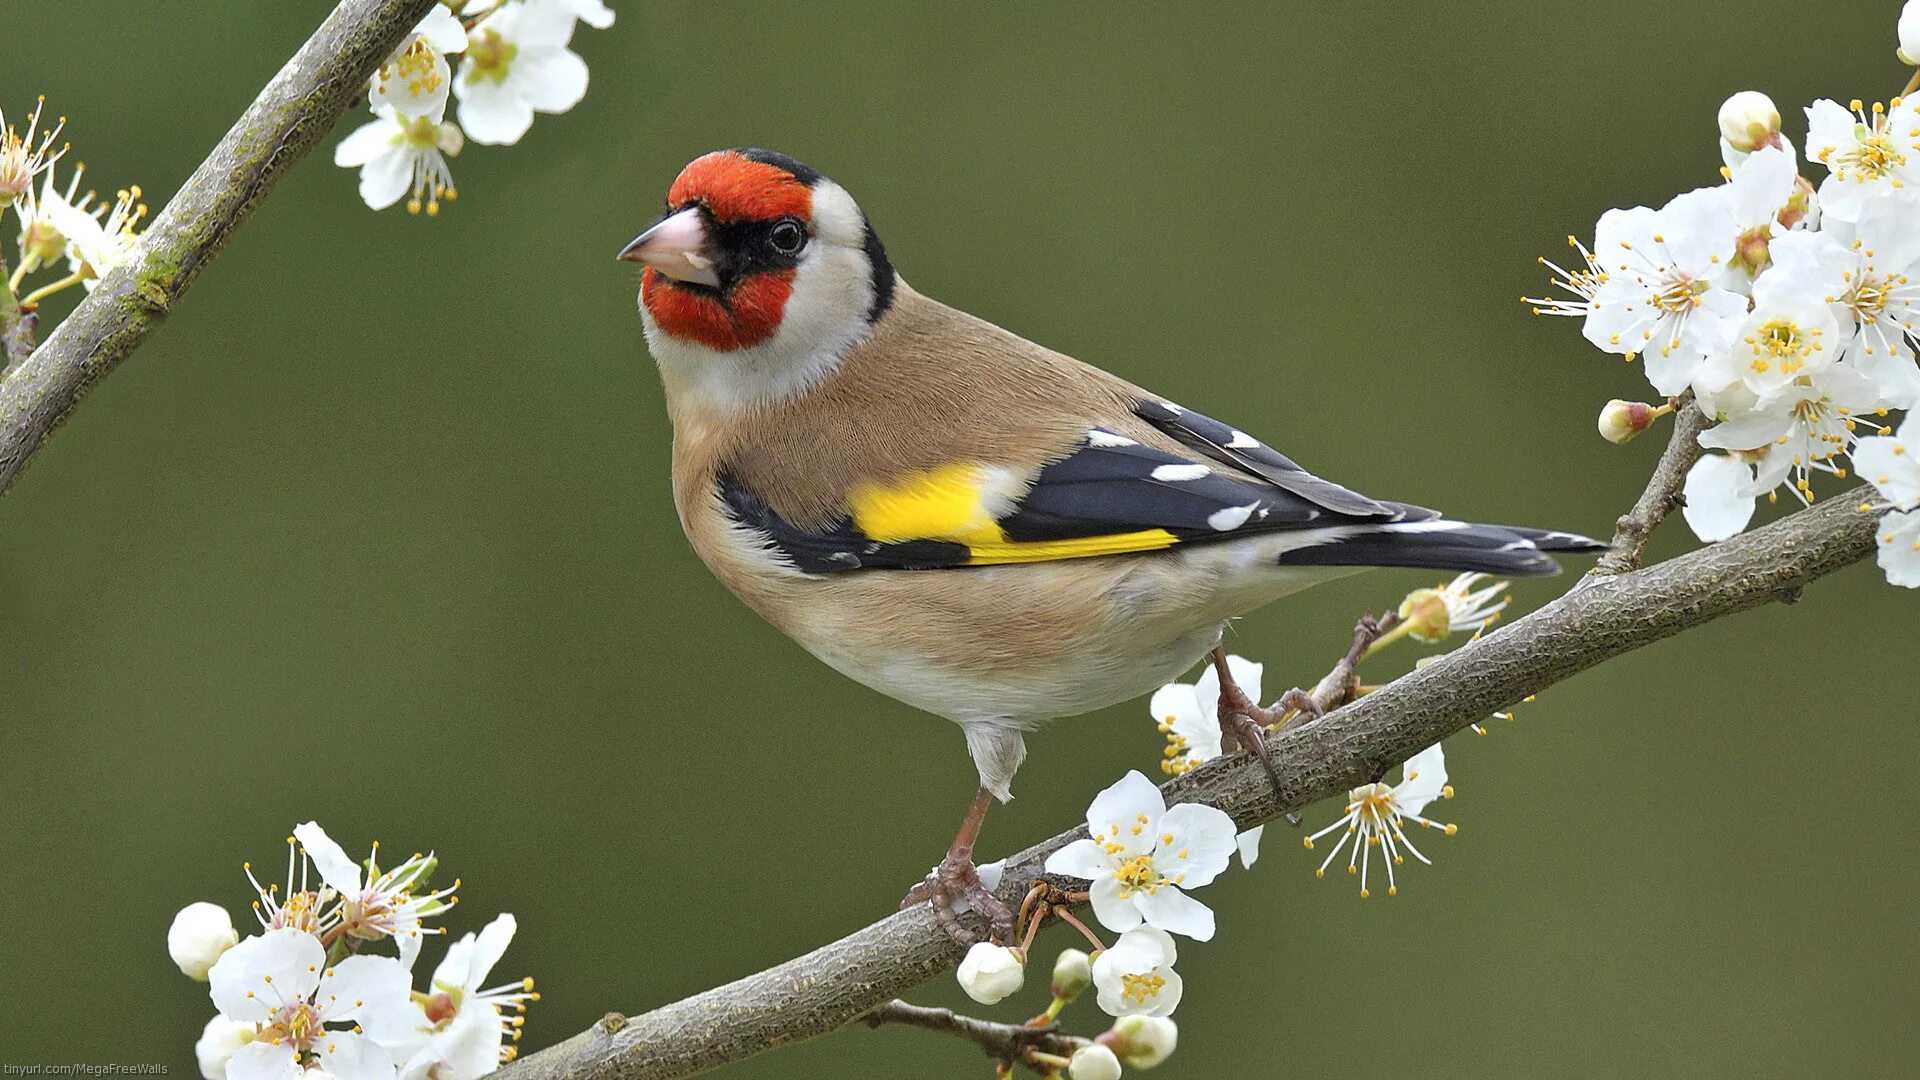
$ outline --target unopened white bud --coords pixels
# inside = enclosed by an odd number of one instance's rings
[[[1908,0],[1903,8],[1897,24],[1897,30],[1899,42],[1898,56],[1901,61],[1910,65],[1920,65],[1920,0]]]
[[[1128,1068],[1150,1069],[1164,1062],[1176,1049],[1178,1037],[1177,1025],[1171,1018],[1136,1015],[1122,1018],[1116,1021],[1110,1031],[1101,1037],[1101,1041],[1111,1046]]]
[[[1597,426],[1600,435],[1609,442],[1616,444],[1624,444],[1649,428],[1657,414],[1653,406],[1640,402],[1614,399],[1609,401],[1599,414]]]
[[[1052,972],[1052,992],[1056,998],[1071,1001],[1078,997],[1092,982],[1091,968],[1089,955],[1082,950],[1069,948],[1059,954]]]
[[[184,974],[197,981],[207,982],[208,971],[223,954],[237,943],[238,937],[228,912],[220,906],[207,902],[194,902],[176,914],[167,933],[168,954]]]
[[[972,946],[958,968],[957,979],[961,987],[971,999],[982,1004],[993,1005],[1021,989],[1024,983],[1024,957],[1019,950],[979,941]]]
[[[1736,151],[1750,152],[1761,146],[1772,144],[1780,135],[1781,119],[1778,109],[1766,94],[1750,90],[1736,93],[1723,102],[1718,114],[1718,123],[1721,134]]]
[[[1077,1050],[1070,1059],[1068,1073],[1070,1080],[1119,1080],[1123,1070],[1119,1059],[1112,1050],[1105,1046],[1096,1043]]]
[[[217,1015],[208,1021],[194,1046],[195,1055],[202,1076],[207,1080],[226,1080],[228,1063],[237,1051],[255,1040],[257,1025],[251,1022],[237,1021],[221,1015]]]

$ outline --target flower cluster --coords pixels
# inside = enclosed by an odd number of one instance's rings
[[[43,123],[44,102],[42,98],[28,116],[24,135],[15,129],[0,110],[0,220],[10,207],[17,221],[17,258],[12,273],[4,279],[5,302],[29,310],[50,295],[79,284],[90,292],[132,249],[138,238],[138,227],[148,210],[138,185],[120,189],[109,202],[92,190],[81,192],[86,166],[75,165],[62,188],[56,181],[56,166],[70,147],[54,144],[67,124],[64,116],[49,126]],[[66,273],[49,282],[24,291],[27,279],[37,273],[62,270]]]
[[[191,903],[176,916],[167,936],[169,955],[188,977],[207,983],[217,1015],[208,1021],[194,1049],[206,1080],[399,1080],[403,1077],[474,1080],[515,1057],[526,1004],[539,999],[529,978],[490,987],[484,985],[515,934],[516,922],[509,913],[451,945],[422,990],[414,990],[412,973],[425,935],[445,932],[423,925],[455,906],[458,883],[437,889],[428,884],[438,865],[433,854],[418,854],[382,870],[377,845],[364,863],[357,862],[311,820],[289,836],[285,883],[261,884],[247,864],[259,933],[241,940],[225,908],[206,902]],[[395,956],[364,951],[390,940]]]
[[[1184,993],[1175,935],[1208,942],[1218,930],[1213,911],[1190,894],[1226,872],[1236,851],[1244,868],[1258,860],[1262,828],[1239,831],[1225,812],[1195,802],[1166,806],[1161,789],[1136,770],[1096,795],[1086,813],[1087,836],[1051,853],[1044,866],[1047,873],[1087,881],[1086,891],[1068,896],[1089,901],[1099,924],[1119,937],[1105,945],[1093,929],[1062,913],[1092,943],[1093,953],[1067,948],[1055,962],[1051,983],[1053,1003],[1029,1025],[1053,1025],[1064,1007],[1090,987],[1113,1025],[1097,1038],[1058,1037],[1077,1049],[1067,1058],[1029,1050],[1022,1058],[1048,1076],[1063,1073],[1072,1080],[1117,1080],[1123,1067],[1148,1068],[1166,1059],[1178,1037],[1172,1016]],[[1453,797],[1442,749],[1436,743],[1404,763],[1400,784],[1369,783],[1349,791],[1343,816],[1304,840],[1307,849],[1336,830],[1342,833],[1315,872],[1320,877],[1344,850],[1363,899],[1370,896],[1371,863],[1377,848],[1383,859],[1390,897],[1399,894],[1395,869],[1408,856],[1431,863],[1408,836],[1410,824],[1454,836],[1457,827],[1422,816],[1433,800]],[[1260,701],[1264,666],[1239,656],[1226,656],[1226,674],[1240,695],[1223,694],[1220,669],[1209,663],[1195,682],[1165,684],[1151,697],[1150,712],[1166,743],[1159,768],[1178,777],[1222,754],[1222,711],[1230,700]],[[1399,641],[1438,643],[1455,634],[1481,635],[1508,605],[1507,582],[1471,572],[1407,595],[1389,616],[1371,625],[1369,646],[1356,655],[1362,660]],[[981,1004],[994,1005],[1023,989],[1028,959],[1039,921],[1022,909],[1024,932],[1016,946],[983,941],[972,946],[956,971],[965,994]],[[982,882],[996,887],[1003,864],[981,866]],[[1920,472],[1911,477],[1913,495],[1920,500]],[[1354,694],[1373,691],[1355,677]]]
[[[1569,270],[1547,262],[1566,298],[1528,300],[1536,312],[1580,317],[1587,340],[1607,352],[1644,360],[1645,376],[1667,404],[1612,400],[1600,416],[1602,436],[1621,443],[1677,408],[1696,408],[1715,423],[1698,438],[1709,451],[1689,471],[1683,488],[1686,520],[1703,541],[1721,540],[1745,530],[1761,495],[1776,501],[1781,487],[1805,504],[1814,500],[1813,474],[1866,473],[1859,451],[1888,433],[1888,413],[1920,404],[1920,371],[1913,352],[1920,337],[1920,181],[1920,97],[1897,97],[1885,104],[1820,100],[1805,108],[1807,177],[1770,98],[1747,90],[1728,99],[1719,114],[1723,182],[1679,195],[1662,206],[1610,210],[1599,218],[1591,248],[1572,239],[1578,259]],[[1893,583],[1920,587],[1920,558],[1911,498],[1900,498],[1876,477],[1898,472],[1878,468],[1870,476],[1891,512],[1883,521],[1880,561]],[[1920,0],[1913,0],[1901,17],[1903,57],[1920,19]]]
[[[612,25],[615,13],[600,0],[441,0],[371,77],[367,100],[375,117],[336,146],[335,164],[360,169],[359,194],[371,209],[383,209],[405,199],[408,212],[438,214],[441,203],[458,197],[447,158],[458,156],[467,139],[487,145],[516,144],[531,126],[535,112],[553,114],[568,111],[582,99],[589,83],[586,63],[568,47],[577,21],[600,29]],[[458,123],[446,117],[450,97],[459,100]]]

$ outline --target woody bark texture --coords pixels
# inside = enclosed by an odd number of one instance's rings
[[[1806,584],[1865,557],[1875,548],[1875,519],[1856,510],[1866,488],[1838,496],[1756,531],[1645,569],[1586,577],[1571,592],[1526,617],[1312,723],[1290,727],[1267,743],[1280,781],[1277,794],[1264,771],[1245,754],[1217,759],[1163,786],[1167,804],[1194,800],[1224,809],[1242,830],[1379,778],[1390,766],[1464,727],[1598,663],[1686,630],[1769,602],[1794,598]],[[890,916],[792,961],[631,1018],[615,1014],[559,1045],[528,1055],[495,1074],[503,1080],[660,1080],[688,1076],[842,1027],[957,963],[962,954],[924,906]],[[1086,834],[1081,826],[1008,858],[999,896],[1013,905],[1041,875],[1047,854]]]
[[[0,380],[0,493],[4,493],[49,436],[99,378],[113,370],[173,308],[206,265],[290,168],[311,151],[365,92],[370,75],[438,0],[344,0],[277,74],[161,212],[133,252],[86,297],[48,339]]]

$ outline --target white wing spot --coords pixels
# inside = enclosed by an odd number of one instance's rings
[[[1238,429],[1233,429],[1231,440],[1224,445],[1229,448],[1257,448],[1261,446],[1260,442]]]
[[[1150,474],[1152,479],[1159,481],[1189,481],[1202,479],[1210,475],[1211,470],[1208,466],[1199,464],[1166,464],[1155,467]]]
[[[1230,531],[1243,525],[1259,506],[1258,502],[1241,506],[1224,508],[1209,515],[1208,525],[1216,531]]]
[[[1176,416],[1183,414],[1185,410],[1180,406],[1168,401],[1161,401],[1161,406]]]
[[[1086,436],[1087,444],[1092,447],[1103,448],[1134,446],[1139,444],[1130,438],[1097,428],[1093,428],[1088,431]]]

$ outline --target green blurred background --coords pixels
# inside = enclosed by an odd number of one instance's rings
[[[594,74],[587,101],[510,148],[472,147],[454,164],[462,197],[436,220],[367,211],[326,148],[292,174],[140,354],[100,387],[0,506],[0,698],[6,702],[0,877],[0,1061],[163,1062],[194,1076],[190,1045],[212,1007],[168,962],[162,936],[177,907],[205,897],[245,912],[244,859],[277,866],[290,825],[315,816],[350,847],[435,848],[464,883],[456,933],[510,909],[522,928],[498,974],[539,978],[527,1045],[549,1044],[614,1008],[637,1012],[769,965],[882,916],[943,848],[975,781],[956,729],[848,683],[758,621],[711,580],[681,539],[665,483],[670,435],[617,248],[651,220],[680,165],[707,149],[753,143],[796,154],[853,190],[916,288],[1256,431],[1344,483],[1481,517],[1602,532],[1638,491],[1661,437],[1615,450],[1592,432],[1601,402],[1650,393],[1637,373],[1514,301],[1600,212],[1715,180],[1714,109],[1734,89],[1770,90],[1798,139],[1804,102],[1897,91],[1892,0],[1691,5],[1603,4],[969,6],[625,3],[614,28],[575,37]],[[1404,877],[1399,898],[1361,901],[1279,826],[1260,865],[1207,889],[1221,936],[1183,949],[1182,1049],[1160,1076],[1912,1076],[1920,1045],[1914,1022],[1914,643],[1920,605],[1864,565],[1777,605],[1636,653],[1545,694],[1513,724],[1448,742],[1461,832]],[[99,187],[141,182],[157,207],[329,7],[324,2],[6,0],[4,105],[17,110],[45,91]],[[1075,822],[1090,795],[1161,746],[1140,702],[1040,733],[1012,804],[989,819],[985,853],[1008,852]],[[1231,648],[1267,663],[1271,689],[1318,676],[1361,609],[1387,605],[1426,577],[1386,571],[1334,585],[1240,623]],[[725,1076],[988,1076],[972,1048],[924,1033],[857,1029],[732,1068]],[[1518,587],[1531,608],[1570,579]],[[945,978],[915,999],[962,1004]],[[1038,1010],[1038,986],[999,1015]]]

